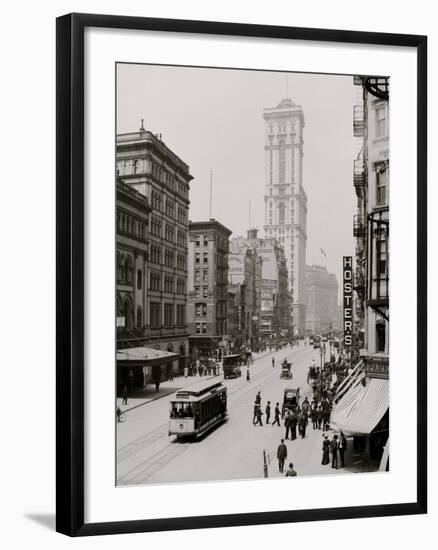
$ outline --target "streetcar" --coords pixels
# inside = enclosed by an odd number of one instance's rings
[[[246,353],[241,353],[239,354],[233,354],[224,356],[222,365],[224,374],[224,378],[233,378],[241,376],[241,366],[246,364]]]
[[[175,435],[179,438],[191,436],[199,436],[224,420],[227,414],[227,390],[220,381],[216,381],[206,380],[177,391],[175,398],[170,401],[170,414],[168,435]]]

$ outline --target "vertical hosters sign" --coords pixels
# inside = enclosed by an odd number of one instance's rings
[[[353,265],[351,256],[344,256],[343,259],[343,320],[344,342],[344,347],[350,348],[352,344],[353,322],[353,298],[352,294],[353,288]]]

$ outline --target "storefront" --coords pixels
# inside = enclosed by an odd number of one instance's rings
[[[344,385],[338,389],[335,399],[335,404],[332,410],[330,424],[333,430],[341,431],[347,436],[353,436],[355,450],[367,460],[380,464],[381,469],[386,469],[389,458],[389,450],[387,445],[389,436],[389,380],[380,378],[371,378],[366,375],[362,365],[358,365],[350,374]]]
[[[173,372],[173,363],[179,360],[179,355],[176,353],[144,347],[117,350],[117,391],[119,395],[123,392],[125,385],[129,392],[146,387],[148,383],[162,382],[168,379],[171,372]]]

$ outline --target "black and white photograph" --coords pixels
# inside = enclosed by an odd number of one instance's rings
[[[115,309],[114,330],[116,341],[115,382],[116,486],[319,476],[362,475],[390,472],[389,323],[390,255],[389,226],[390,76],[381,75],[325,74],[118,62],[116,66],[115,147]]]

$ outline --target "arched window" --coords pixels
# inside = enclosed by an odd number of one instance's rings
[[[126,280],[126,272],[125,259],[123,254],[121,254],[120,257],[120,280],[121,282],[125,282]]]
[[[116,256],[117,266],[117,281],[119,281],[123,280],[122,276],[123,272],[123,257],[121,253],[119,252],[118,251]]]
[[[138,306],[137,309],[137,317],[136,322],[137,328],[141,329],[142,327],[142,310],[141,306]]]

